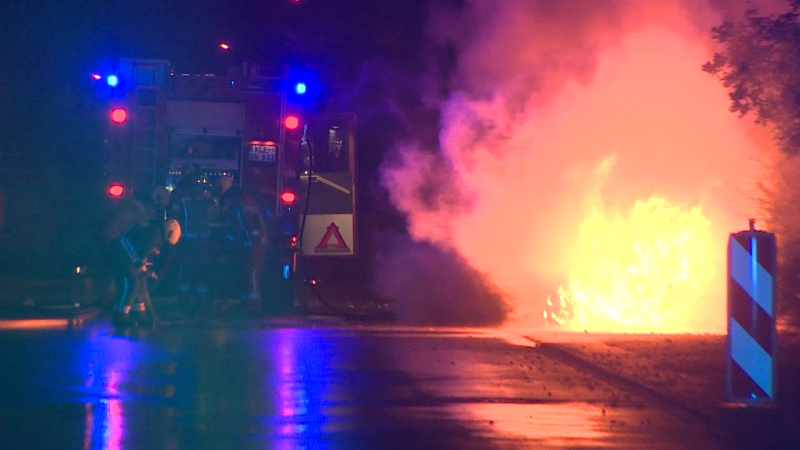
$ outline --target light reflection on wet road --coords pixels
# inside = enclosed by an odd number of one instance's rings
[[[79,330],[16,331],[0,333],[0,353],[4,362],[0,375],[0,449],[222,449],[537,448],[716,448],[703,431],[569,366],[538,354],[536,348],[517,346],[474,330],[430,330],[372,327],[308,321],[283,321],[259,324],[231,323],[212,326],[192,325],[116,335],[103,321],[90,324]]]

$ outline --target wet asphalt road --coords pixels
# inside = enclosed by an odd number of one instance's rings
[[[341,322],[285,319],[278,321],[193,324],[118,334],[103,320],[90,322],[80,329],[0,331],[0,449],[470,449],[533,448],[708,449],[723,448],[701,425],[641,398],[619,386],[615,387],[544,354],[527,340],[483,331],[455,329],[425,329],[358,325]]]

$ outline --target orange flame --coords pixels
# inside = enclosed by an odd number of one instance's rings
[[[577,255],[570,270],[568,286],[559,286],[557,305],[549,298],[543,317],[550,322],[584,330],[607,331],[623,328],[628,331],[656,331],[669,332],[682,331],[689,327],[689,318],[698,312],[694,305],[701,303],[715,274],[719,245],[715,245],[709,228],[710,222],[699,207],[688,211],[654,195],[646,201],[637,201],[626,217],[617,211],[605,212],[600,204],[581,225],[577,243]]]
[[[404,147],[400,164],[389,171],[386,182],[396,206],[407,214],[411,237],[454,250],[501,292],[514,311],[507,327],[529,329],[557,323],[571,329],[624,332],[723,332],[726,324],[725,266],[727,234],[746,228],[746,218],[756,216],[757,184],[765,174],[765,149],[772,150],[749,122],[729,113],[727,91],[699,67],[712,56],[706,29],[697,29],[680,2],[656,2],[672,6],[664,10],[633,1],[629,27],[612,36],[585,23],[586,33],[539,33],[525,21],[510,21],[490,30],[498,34],[468,48],[461,74],[472,85],[491,92],[451,94],[444,105],[440,135],[441,161],[425,151]],[[432,185],[439,186],[438,197],[425,203],[418,196]],[[502,36],[528,40],[509,52]],[[441,166],[453,167],[453,177],[442,176]],[[570,23],[570,16],[559,16],[564,23]],[[528,95],[531,84],[538,87]]]

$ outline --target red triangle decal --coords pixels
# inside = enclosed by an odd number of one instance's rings
[[[316,248],[318,250],[348,251],[350,250],[340,233],[338,226],[333,222],[331,222],[322,238]],[[331,238],[334,238],[335,243],[331,243]]]

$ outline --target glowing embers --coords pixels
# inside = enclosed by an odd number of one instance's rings
[[[715,274],[717,253],[724,254],[724,249],[714,243],[710,229],[710,222],[699,207],[688,211],[654,195],[645,201],[637,201],[626,218],[617,211],[604,211],[602,206],[596,207],[581,225],[569,276],[569,285],[558,287],[558,299],[549,298],[543,316],[549,324],[560,324],[571,328],[597,331],[666,332],[690,331],[692,319]]]

